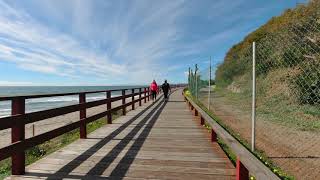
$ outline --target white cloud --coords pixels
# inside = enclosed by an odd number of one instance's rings
[[[86,72],[90,71],[90,74],[102,76],[99,73],[103,72],[105,77],[109,75],[116,75],[121,74],[125,71],[124,67],[115,63],[111,62],[108,56],[94,52],[94,50],[88,48],[76,39],[69,35],[54,31],[45,26],[37,22],[24,12],[15,10],[3,2],[0,2],[0,38],[0,56],[1,60],[17,62],[18,67],[35,71],[60,75],[67,75],[63,72],[67,69],[81,72]]]
[[[91,22],[96,20],[95,15],[97,9],[91,3],[83,1],[74,1],[66,4],[60,3],[70,8],[62,8],[62,11],[68,11],[72,10],[72,19],[70,26],[73,34],[60,32],[44,23],[40,22],[21,8],[17,9],[0,0],[0,50],[0,60],[15,62],[18,67],[28,70],[51,74],[66,76],[74,76],[91,75],[99,77],[103,77],[107,80],[121,75],[123,80],[132,80],[137,77],[141,78],[141,82],[146,82],[150,77],[143,76],[146,74],[152,74],[154,70],[152,64],[157,61],[167,56],[174,51],[176,37],[177,37],[177,27],[175,23],[181,12],[181,5],[184,1],[176,1],[172,3],[160,3],[144,1],[131,2],[131,5],[126,12],[122,11],[118,12],[126,4],[119,4],[118,9],[106,15],[105,22],[101,22],[94,24]],[[68,14],[58,10],[62,5],[53,1],[45,1],[33,5],[40,5],[49,12],[43,16],[52,16],[53,19],[64,20],[59,14]],[[108,45],[109,47],[105,49],[93,49],[100,46]],[[164,22],[163,17],[169,14],[168,18]],[[80,38],[76,36],[80,34]],[[64,73],[67,69],[68,73]]]
[[[153,78],[163,80],[178,71],[181,77],[185,67],[192,63],[181,57],[195,56],[217,47],[236,36],[238,32],[249,27],[241,25],[237,26],[228,23],[240,18],[238,13],[230,13],[241,4],[247,3],[243,0],[231,3],[225,1],[205,2],[177,0],[173,1],[169,0],[157,1],[142,0],[122,1],[105,1],[53,0],[39,1],[35,0],[25,1],[0,1],[0,61],[9,61],[15,63],[21,69],[66,77],[77,78],[80,82],[84,79],[93,79],[112,84],[123,83],[142,83],[149,82]],[[217,25],[206,24],[198,27],[186,27],[185,24],[192,24],[202,19],[193,19],[192,14],[203,14],[208,21],[204,21],[207,23],[223,16],[227,19],[226,23],[230,27],[221,31],[212,31]],[[192,5],[199,5],[205,7],[205,11]],[[205,35],[197,32],[206,28]],[[195,33],[187,28],[196,29]],[[174,58],[178,62],[171,62]],[[188,22],[190,17],[193,22]]]

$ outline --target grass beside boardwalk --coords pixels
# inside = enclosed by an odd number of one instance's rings
[[[320,120],[319,122],[320,114],[320,106],[313,106],[305,104],[297,104],[296,102],[290,101],[282,95],[275,96],[268,98],[261,95],[257,93],[257,105],[256,114],[258,119],[274,122],[278,124],[283,125],[287,127],[292,127],[303,131],[320,132]],[[228,104],[232,104],[238,108],[243,112],[247,114],[251,114],[251,92],[246,91],[242,93],[235,93],[227,90],[223,88],[216,88],[214,93],[218,96],[222,96],[226,100]]]
[[[80,135],[78,129],[71,131],[53,139],[29,149],[26,152],[26,165],[27,165],[31,164],[40,159],[62,148],[78,139],[79,139]],[[11,175],[11,158],[9,158],[2,161],[0,161],[0,179],[3,179],[8,176]],[[99,128],[107,124],[107,119],[103,118],[96,121],[87,124],[87,132],[90,133]],[[114,120],[120,116],[120,111],[113,113],[113,120]]]
[[[196,100],[191,94],[188,90],[186,91],[185,92],[185,96],[186,95],[190,98],[203,110],[214,120],[239,142],[263,163],[273,172],[280,178],[284,180],[292,180],[296,179],[293,176],[289,175],[283,171],[280,167],[276,166],[272,161],[272,160],[267,157],[264,152],[256,150],[257,151],[252,152],[250,149],[249,143],[240,137],[240,135],[234,131],[225,124],[224,125],[223,120],[218,117],[206,108],[201,102]],[[236,160],[236,156],[228,146],[224,143],[222,139],[218,137],[218,143],[222,149],[226,154],[233,164],[235,164]],[[209,133],[211,129],[209,125],[205,124],[204,126],[208,129]],[[254,177],[250,177],[250,179],[255,179]]]

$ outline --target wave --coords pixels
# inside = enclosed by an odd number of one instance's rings
[[[49,109],[53,108],[60,107],[67,105],[76,104],[80,101],[78,96],[62,96],[60,97],[50,97],[46,98],[28,99],[26,101],[26,112],[33,112],[41,110]],[[11,102],[9,101],[3,101],[1,102],[0,103],[0,117],[9,116],[11,113]],[[87,103],[88,102],[100,100],[107,98],[105,94],[98,94],[93,96],[88,95],[86,98]],[[112,95],[112,97],[115,97],[120,95]]]
[[[0,109],[0,112],[10,112],[12,110],[8,108],[9,109]]]

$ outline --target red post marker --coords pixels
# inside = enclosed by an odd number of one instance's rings
[[[111,100],[110,101],[111,95],[111,91],[107,91],[107,100],[108,98],[107,106],[107,110],[111,110]],[[107,114],[107,122],[108,124],[112,124],[112,116],[111,111]]]
[[[19,152],[12,155],[12,174],[15,175],[21,175],[25,173],[25,152],[23,151],[24,152]],[[20,141],[24,141],[25,139],[25,127],[24,122],[20,122],[22,123],[17,124],[13,127],[12,128],[11,134],[12,142],[13,143]],[[12,100],[12,115],[20,115],[25,114],[25,99],[21,98],[16,98]]]
[[[80,122],[81,120],[80,127],[80,138],[83,139],[87,138],[86,121],[85,123],[86,113],[86,108],[81,108],[80,111]],[[86,94],[84,93],[80,93],[79,96],[79,103],[82,104],[86,103]]]
[[[212,129],[211,130],[211,142],[217,142],[217,136],[216,132]]]
[[[237,158],[236,165],[236,180],[248,180],[249,178],[249,172],[246,167],[242,164],[239,158]]]
[[[125,90],[122,90],[122,103],[123,109],[122,107],[123,115],[126,115],[126,105],[125,107],[126,101],[125,94]]]
[[[135,98],[134,95],[135,91],[136,90],[132,89],[132,110],[136,109],[135,108],[135,103],[134,100],[135,102]]]

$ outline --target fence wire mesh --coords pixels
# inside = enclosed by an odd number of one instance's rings
[[[282,30],[265,36],[256,42],[256,114],[255,142],[256,152],[262,156],[270,167],[280,167],[283,171],[274,168],[275,173],[295,179],[318,179],[320,175],[320,18],[313,17]],[[218,117],[222,123],[226,126],[250,148],[251,144],[252,110],[252,61],[253,57],[252,46],[246,46],[238,53],[233,55],[231,60],[218,66],[217,70],[207,67],[200,70],[191,70],[189,74],[189,88],[193,96]],[[210,68],[214,77],[210,79]]]

